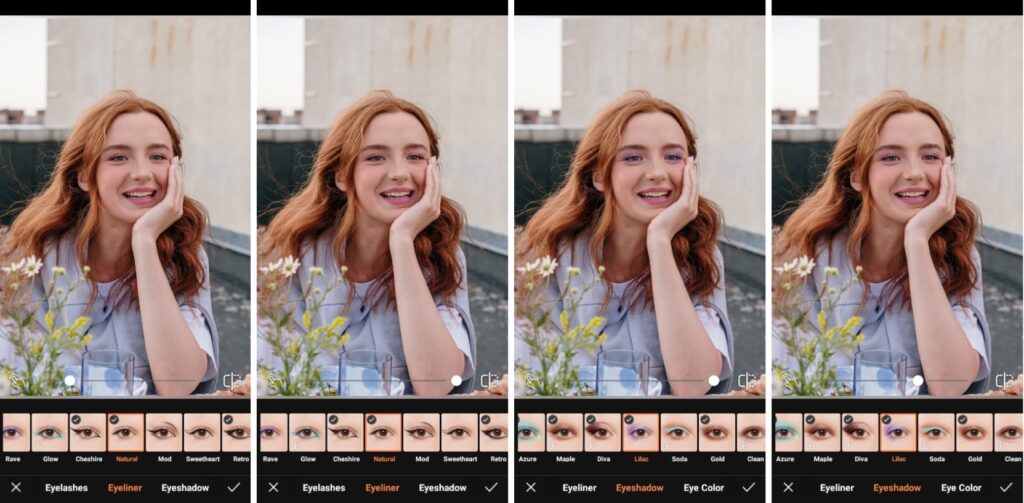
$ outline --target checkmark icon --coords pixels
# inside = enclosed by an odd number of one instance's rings
[[[742,489],[743,487],[744,492],[748,492],[756,485],[756,481],[754,482],[752,482],[749,487],[745,487],[741,485]]]
[[[494,484],[489,487],[485,485],[485,488],[489,494],[491,492],[495,489],[499,483],[500,482],[495,482]]]
[[[236,489],[240,486],[241,482],[237,482],[234,486],[229,486],[226,488],[230,491],[228,492],[234,493]]]
[[[1013,482],[1010,482],[1006,487],[1000,486],[999,486],[1002,492],[1005,493],[1008,491],[1013,484]]]

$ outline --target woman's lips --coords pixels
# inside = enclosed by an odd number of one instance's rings
[[[391,191],[387,191],[380,193],[380,195],[384,201],[393,206],[405,206],[413,202],[414,191],[410,190],[395,190]]]
[[[637,194],[642,201],[652,206],[660,207],[670,203],[672,192],[671,190],[646,190]]]
[[[138,206],[149,206],[155,203],[157,191],[153,190],[132,190],[134,191],[129,191],[122,194],[129,203]]]
[[[904,204],[913,207],[918,207],[927,204],[930,191],[924,190],[904,190],[896,193],[896,198]]]

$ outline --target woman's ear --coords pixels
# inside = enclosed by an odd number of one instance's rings
[[[850,184],[853,189],[858,192],[862,192],[862,187],[860,182],[858,178],[856,177],[854,173],[850,173]]]
[[[343,192],[346,192],[346,187],[343,179],[341,170],[337,170],[335,177],[335,184],[338,189]]]
[[[592,184],[598,191],[603,193],[605,190],[605,185],[597,176],[596,171],[592,176]]]
[[[80,189],[86,192],[90,191],[89,190],[89,186],[88,182],[84,179],[83,173],[79,172],[77,175],[77,183]]]

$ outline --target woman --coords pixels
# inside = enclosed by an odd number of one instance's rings
[[[10,226],[0,256],[11,258],[32,256],[43,257],[43,268],[34,285],[32,298],[39,303],[37,318],[43,328],[48,307],[45,293],[55,267],[65,268],[66,276],[59,278],[57,286],[75,284],[88,268],[87,287],[76,288],[59,314],[58,326],[72,324],[79,315],[91,318],[87,331],[92,337],[85,351],[118,350],[134,355],[136,376],[146,381],[148,393],[173,396],[212,392],[217,382],[218,335],[212,315],[207,257],[201,245],[208,219],[201,205],[184,195],[181,163],[181,137],[165,109],[128,91],[114,91],[84,112],[69,134],[48,185],[29,202]],[[83,355],[64,355],[66,367],[79,365]]]
[[[865,337],[856,351],[881,350],[905,353],[908,358],[907,376],[923,375],[922,393],[947,396],[984,391],[988,382],[991,342],[984,311],[980,258],[973,244],[981,222],[976,206],[957,196],[952,161],[954,154],[953,136],[945,119],[936,108],[899,90],[881,94],[854,115],[835,147],[823,181],[790,216],[776,240],[775,259],[777,264],[802,256],[815,257],[813,279],[806,282],[805,300],[816,302],[811,319],[815,319],[826,266],[836,268],[831,285],[847,285],[861,268],[860,279],[844,294],[833,314],[832,324],[843,323],[854,315],[864,318],[855,330]],[[853,353],[834,356],[832,365],[853,365]],[[777,344],[775,355],[784,355],[786,350]]]
[[[522,231],[517,247],[517,261],[528,261],[545,256],[557,257],[558,266],[549,283],[547,297],[555,306],[554,320],[563,309],[561,288],[569,276],[569,267],[580,269],[582,284],[589,284],[604,269],[602,281],[587,293],[577,313],[579,321],[602,315],[604,322],[597,330],[608,337],[600,351],[625,349],[650,355],[650,375],[662,382],[662,392],[685,397],[727,391],[732,370],[732,333],[727,317],[722,259],[716,243],[722,223],[719,208],[699,194],[694,160],[697,154],[696,138],[689,120],[678,108],[643,91],[633,91],[619,98],[598,113],[577,147],[574,160],[561,187],[547,199]],[[581,355],[574,364],[593,365],[597,355]],[[520,350],[520,361],[531,359]]]
[[[469,315],[465,258],[458,244],[465,221],[460,207],[441,193],[439,168],[439,137],[425,112],[415,104],[378,90],[355,102],[340,115],[320,146],[313,167],[303,188],[293,196],[274,218],[261,238],[261,256],[271,258],[289,256],[301,257],[297,279],[293,279],[291,298],[299,303],[298,313],[307,309],[300,289],[310,280],[312,267],[323,271],[323,284],[333,284],[345,268],[344,281],[330,292],[317,313],[320,325],[328,325],[337,315],[348,318],[343,330],[351,338],[341,351],[368,349],[386,353],[392,357],[392,375],[404,381],[404,392],[432,396],[471,391],[475,365],[475,333]],[[317,363],[337,366],[339,354],[321,354]],[[274,367],[274,357],[261,344],[261,360]]]

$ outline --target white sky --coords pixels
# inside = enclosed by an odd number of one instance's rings
[[[514,106],[518,108],[539,109],[543,115],[549,114],[551,109],[561,109],[561,59],[562,53],[561,38],[562,24],[560,18],[524,17],[515,17],[514,22],[515,50],[514,77]]]
[[[772,43],[773,72],[772,81],[773,89],[772,108],[797,109],[799,114],[804,115],[811,109],[818,109],[819,85],[819,22],[818,18],[794,17],[771,17],[773,38]]]
[[[0,80],[0,108],[21,109],[34,116],[36,111],[46,107],[46,19],[29,17],[0,17],[0,72],[3,76]]]
[[[256,55],[257,89],[256,104],[258,108],[282,109],[286,115],[291,115],[295,109],[303,109],[304,99],[304,19],[296,17],[257,17],[257,51]]]

